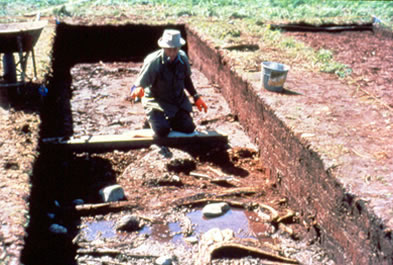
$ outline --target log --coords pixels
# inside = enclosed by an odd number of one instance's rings
[[[275,223],[276,223],[277,219],[279,218],[279,214],[277,210],[276,210],[272,207],[268,205],[260,203],[259,202],[258,206],[264,209],[268,209],[266,210],[270,211],[270,222]]]
[[[220,186],[228,187],[228,186],[232,187],[236,187],[237,185],[231,182],[235,178],[227,177],[221,177],[213,178],[206,174],[195,172],[190,172],[189,175],[200,179],[205,179],[210,181],[211,183],[216,184]]]
[[[289,209],[288,208],[286,214],[278,217],[276,221],[278,223],[285,222],[289,219],[293,219],[291,218],[295,216],[295,212]]]
[[[239,44],[237,45],[230,45],[221,47],[224,49],[231,50],[244,50],[255,51],[259,49],[259,46],[256,44]]]
[[[282,256],[269,251],[264,250],[260,248],[244,245],[239,243],[231,242],[224,242],[216,244],[208,250],[210,250],[210,258],[209,262],[211,262],[211,260],[215,252],[225,248],[233,248],[246,251],[250,253],[252,255],[256,255],[265,258],[269,260],[283,262],[293,264],[300,264],[297,260],[285,257]]]
[[[294,236],[294,232],[293,229],[282,223],[279,223],[279,226],[278,226],[281,231],[288,233],[291,237]]]
[[[208,180],[212,180],[212,179],[209,175],[201,173],[195,172],[193,172],[193,171],[189,173],[189,175],[194,177]]]
[[[157,258],[159,257],[155,255],[143,254],[138,254],[125,250],[114,249],[108,248],[99,248],[93,247],[95,248],[87,249],[78,249],[77,252],[78,255],[99,256],[111,256],[115,257],[119,255],[121,255],[133,258]]]
[[[227,143],[228,139],[227,135],[222,134],[216,131],[195,132],[190,134],[187,134],[173,131],[166,137],[159,138],[155,137],[153,131],[150,129],[143,129],[141,130],[134,130],[129,133],[120,135],[91,135],[76,137],[61,137],[47,138],[43,139],[43,145],[51,147],[55,146],[58,147],[62,147],[66,150],[87,152],[91,151],[95,152],[113,150],[127,150],[137,148],[148,147],[153,144],[168,146],[179,146],[187,144],[193,144],[214,143],[218,142]]]
[[[203,198],[205,199],[194,200],[186,202],[180,203],[182,204],[177,204],[177,206],[183,206],[194,205],[204,203],[225,202],[229,205],[236,207],[247,209],[248,208],[248,204],[246,203],[230,200],[215,199],[207,198]]]
[[[219,178],[215,178],[210,180],[211,183],[221,186],[226,187],[237,187],[237,185],[236,184],[232,182],[233,178],[228,178],[223,177]]]
[[[257,193],[262,191],[260,187],[241,187],[239,188],[234,188],[226,190],[225,191],[218,194],[217,193],[217,197],[220,197],[234,195],[248,195]]]
[[[318,25],[314,25],[306,23],[300,23],[296,24],[270,24],[270,29],[275,30],[280,29],[286,31],[290,31],[313,32],[331,32],[354,31],[362,31],[367,30],[372,31],[373,29],[372,23],[356,24],[350,24],[338,25],[332,24]]]
[[[119,202],[111,202],[105,203],[91,204],[87,204],[79,205],[75,206],[76,213],[82,216],[89,215],[94,215],[99,213],[104,214],[102,213],[115,212],[119,212],[119,211],[132,209],[137,207],[138,205],[128,201],[123,201]]]
[[[176,199],[173,203],[173,204],[178,206],[182,205],[193,204],[198,204],[195,202],[201,202],[217,200],[220,198],[228,196],[241,195],[246,195],[253,194],[257,193],[261,191],[261,189],[257,187],[242,187],[240,188],[234,188],[219,192],[213,191],[210,193],[200,193],[189,196],[182,198]],[[219,201],[223,201],[222,199]]]

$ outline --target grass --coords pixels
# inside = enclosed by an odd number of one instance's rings
[[[172,16],[202,16],[222,18],[245,18],[266,21],[308,21],[314,23],[343,22],[361,22],[370,21],[372,14],[376,16],[386,24],[392,26],[393,22],[393,2],[389,1],[339,1],[301,0],[190,0],[89,0],[79,1],[75,0],[71,1],[63,0],[2,0],[0,4],[0,16],[19,15],[39,9],[58,5],[78,3],[76,7],[72,10],[75,15],[82,15],[87,12],[85,6],[124,6],[145,5],[160,6],[166,8],[167,15]]]
[[[193,23],[218,46],[243,42],[245,35],[250,41],[258,43],[263,50],[276,49],[280,50],[280,58],[271,57],[268,53],[261,54],[242,52],[228,52],[232,55],[242,59],[244,69],[253,69],[259,62],[267,60],[279,60],[285,63],[296,64],[305,58],[308,62],[304,67],[310,70],[333,73],[341,77],[349,76],[352,71],[349,67],[334,60],[332,52],[324,49],[314,50],[304,44],[289,37],[285,37],[278,31],[270,30],[269,23],[297,22],[303,21],[315,24],[330,23],[357,23],[370,22],[372,15],[377,16],[386,25],[393,29],[393,1],[339,1],[301,0],[165,0],[48,0],[41,1],[31,0],[0,0],[0,17],[0,22],[7,22],[15,17],[37,10],[46,10],[46,15],[53,15],[59,18],[72,16],[93,17],[119,17],[123,14],[129,14],[146,18],[155,18],[153,25],[157,21],[175,22],[180,19]]]
[[[333,57],[333,53],[329,50],[323,49],[321,49],[316,52],[316,61],[320,66],[320,70],[323,72],[333,73],[337,75],[342,78],[346,77],[352,73],[352,69],[346,65],[335,61]]]

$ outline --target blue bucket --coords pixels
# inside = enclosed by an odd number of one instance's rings
[[[283,91],[283,86],[286,80],[287,74],[289,70],[289,66],[280,63],[274,62],[263,62],[261,63],[262,69],[262,73],[261,80],[264,88],[270,91],[279,92]]]

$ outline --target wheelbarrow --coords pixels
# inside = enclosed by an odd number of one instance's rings
[[[37,74],[34,50],[34,47],[43,29],[46,25],[48,21],[35,21],[33,22],[22,22],[16,23],[0,24],[0,54],[3,54],[3,74],[0,80],[0,87],[18,86],[25,85],[27,60],[31,53],[34,73],[34,78],[36,78]],[[19,55],[19,60],[15,62],[14,52]]]

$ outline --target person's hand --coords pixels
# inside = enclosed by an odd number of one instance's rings
[[[140,86],[138,87],[136,87],[131,93],[131,98],[133,99],[138,98],[142,98],[144,95],[144,88]]]
[[[203,101],[201,97],[199,97],[195,102],[195,104],[200,112],[201,110],[202,112],[202,107],[204,110],[204,112],[207,112],[207,106],[204,101]]]

